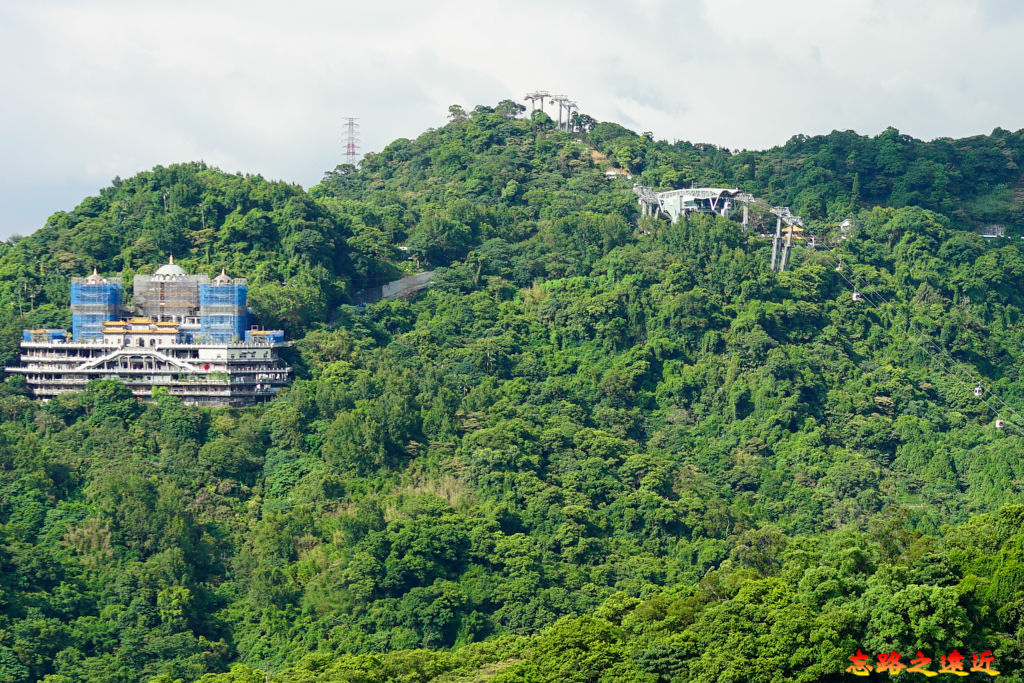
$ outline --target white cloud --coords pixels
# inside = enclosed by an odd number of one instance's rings
[[[341,160],[344,115],[361,118],[364,150],[378,150],[395,137],[411,137],[444,121],[448,104],[488,104],[541,87],[574,97],[584,112],[671,139],[686,139],[755,149],[782,143],[791,135],[849,128],[873,134],[892,124],[917,137],[960,136],[1023,126],[1020,78],[1013,67],[1024,55],[1019,37],[1024,15],[1014,2],[840,0],[767,2],[753,0],[500,2],[457,0],[448,3],[206,2],[151,3],[109,0],[89,3],[7,3],[0,7],[0,56],[8,66],[0,75],[0,118],[5,166],[0,173],[0,236],[33,231],[55,210],[70,208],[118,175],[124,177],[157,164],[202,159],[230,171],[241,170],[310,185]]]

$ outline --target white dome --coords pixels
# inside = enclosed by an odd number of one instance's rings
[[[173,256],[169,256],[169,263],[158,268],[154,275],[167,276],[177,276],[188,275],[180,266],[174,264]]]
[[[186,275],[187,273],[180,266],[170,263],[164,265],[157,269],[154,275],[164,275],[168,276],[173,275]]]
[[[93,273],[85,279],[86,284],[100,284],[108,282],[106,279],[99,275],[97,270],[95,267]]]

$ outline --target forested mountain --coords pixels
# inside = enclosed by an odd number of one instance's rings
[[[769,151],[736,153],[706,145],[657,142],[613,124],[583,120],[584,132],[570,135],[508,101],[467,112],[453,106],[448,124],[331,171],[311,190],[193,163],[162,167],[113,184],[29,236],[0,245],[0,355],[12,363],[22,327],[67,325],[68,277],[89,272],[150,272],[170,255],[190,270],[248,277],[254,311],[292,336],[297,380],[271,403],[251,409],[199,409],[167,396],[140,405],[120,383],[104,380],[44,405],[30,399],[19,377],[0,385],[0,681],[619,681],[839,681],[855,652],[926,654],[937,672],[941,654],[992,651],[1003,681],[1019,680],[1024,654],[1024,407],[1024,268],[1021,172],[1024,132],[921,143],[890,129],[873,138],[847,133],[793,140]],[[637,215],[632,181],[664,189],[692,183],[737,186],[803,214],[809,227],[827,234],[849,217],[853,230],[830,250],[796,249],[790,272],[768,270],[769,243],[726,218],[699,216],[674,224]],[[436,267],[435,286],[412,300],[351,307],[352,293],[401,274]],[[975,231],[995,222],[1008,237],[986,242]]]

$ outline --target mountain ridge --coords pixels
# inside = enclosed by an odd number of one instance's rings
[[[609,123],[570,136],[541,115],[524,120],[501,106],[479,108],[413,140],[397,140],[356,169],[340,166],[309,190],[186,163],[139,174],[52,218],[40,233],[0,247],[0,348],[9,360],[18,353],[14,330],[62,321],[66,278],[84,268],[141,273],[171,250],[185,268],[249,277],[253,308],[294,335],[297,380],[269,405],[243,410],[187,408],[169,396],[141,406],[114,381],[40,405],[12,380],[0,389],[0,678],[14,681],[485,680],[840,680],[856,651],[940,654],[992,652],[1006,680],[1017,680],[1022,660],[1022,423],[972,395],[977,383],[1012,406],[1024,404],[1020,372],[1024,271],[1015,187],[1024,140],[1020,132],[924,144],[897,134],[800,138],[759,154],[653,141]],[[829,252],[796,248],[791,271],[769,269],[769,244],[725,217],[695,215],[676,224],[638,215],[630,181],[606,178],[589,151],[597,150],[653,188],[692,183],[735,185],[804,214],[809,228],[827,233],[847,217],[855,228]],[[386,300],[357,311],[349,297],[362,286],[418,268],[437,268],[433,287],[412,300]],[[990,219],[1003,222],[1009,238],[985,241],[973,231]]]

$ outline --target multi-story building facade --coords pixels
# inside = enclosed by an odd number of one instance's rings
[[[278,357],[278,350],[286,344],[282,331],[250,328],[246,280],[231,278],[224,272],[211,280],[205,275],[190,275],[172,261],[150,275],[136,275],[133,284],[133,307],[124,305],[121,278],[104,278],[96,272],[85,278],[73,278],[71,293],[72,329],[70,336],[63,330],[24,330],[20,365],[6,368],[7,372],[23,375],[34,395],[45,400],[63,392],[81,390],[90,380],[102,378],[121,380],[139,397],[147,400],[158,386],[187,403],[212,406],[241,406],[270,398],[287,382],[291,369]]]

